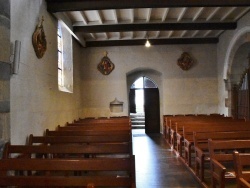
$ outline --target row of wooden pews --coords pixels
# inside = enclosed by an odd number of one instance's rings
[[[226,187],[226,180],[230,179],[232,183],[236,186],[235,182],[236,174],[236,166],[234,161],[233,163],[233,153],[235,150],[239,152],[250,152],[250,122],[243,120],[237,120],[230,117],[225,117],[218,114],[214,114],[212,115],[190,115],[186,116],[182,115],[174,116],[163,116],[164,120],[164,135],[166,140],[175,152],[181,159],[204,187],[210,187],[210,185],[214,188],[218,186],[221,188]],[[224,162],[232,168],[231,172],[226,171],[223,165]],[[221,144],[221,148],[217,148]],[[248,164],[250,168],[250,160]],[[216,148],[215,152],[213,148]],[[219,155],[224,154],[226,155]]]
[[[250,131],[237,131],[233,132],[194,132],[194,138],[195,162],[195,172],[198,177],[203,181],[204,181],[205,166],[209,166],[210,162],[209,148],[208,145],[208,139],[217,140],[222,140],[220,141],[227,140],[232,140],[249,139],[250,137]]]
[[[92,118],[80,119],[64,126],[58,126],[56,130],[46,130],[44,136],[38,136],[30,135],[28,139],[27,145],[12,145],[8,143],[5,145],[3,157],[0,161],[0,186],[24,186],[37,187],[41,186],[48,187],[86,187],[90,188],[101,187],[127,187],[136,188],[135,169],[135,157],[133,154],[131,125],[129,117],[121,117],[119,118],[102,118],[98,119]]]

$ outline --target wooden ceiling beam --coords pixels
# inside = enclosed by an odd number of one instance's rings
[[[225,0],[221,1],[217,0],[211,0],[207,1],[201,0],[191,0],[193,1],[187,0],[170,1],[152,0],[128,0],[124,1],[120,0],[46,0],[47,2],[47,8],[49,12],[53,12],[74,11],[93,10],[112,9],[120,9],[143,8],[153,8],[176,7],[223,7],[228,6],[232,7],[243,6],[250,6],[250,1],[248,0]]]
[[[96,33],[107,32],[116,32],[137,31],[151,31],[182,30],[230,30],[236,29],[238,23],[234,22],[219,23],[217,22],[207,22],[205,23],[150,23],[130,24],[122,24],[102,25],[98,25],[78,26],[74,26],[74,32]]]
[[[214,44],[218,43],[219,39],[217,38],[173,38],[171,39],[149,39],[151,45],[164,45],[183,44]],[[128,46],[145,45],[146,40],[144,39],[139,39],[135,40],[116,40],[98,41],[87,41],[86,43],[86,47],[96,47],[115,46]]]

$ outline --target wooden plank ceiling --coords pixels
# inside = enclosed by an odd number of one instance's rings
[[[206,1],[202,0],[176,0],[172,1],[154,0],[47,0],[47,10],[52,13],[61,21],[65,24],[75,38],[85,47],[112,46],[117,46],[144,45],[147,38],[152,45],[177,44],[193,44],[216,43],[219,41],[219,37],[225,30],[234,30],[237,26],[237,21],[248,12],[250,11],[250,0],[210,0]]]

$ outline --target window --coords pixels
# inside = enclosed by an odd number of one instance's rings
[[[73,67],[72,48],[72,39],[71,35],[61,22],[59,20],[58,24],[57,37],[58,57],[58,87],[60,91],[66,92],[73,93]]]
[[[157,88],[157,85],[150,79],[146,77],[141,77],[139,78],[132,84],[131,89],[136,89],[151,88]]]
[[[63,46],[62,37],[61,26],[62,25],[58,24],[57,36],[58,52],[58,84],[59,86],[63,86],[63,59],[62,55],[63,57],[62,51],[63,53]]]

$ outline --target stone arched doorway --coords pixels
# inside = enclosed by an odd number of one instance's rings
[[[137,69],[132,71],[127,74],[127,82],[128,100],[129,102],[129,99],[133,93],[131,90],[131,85],[133,89],[133,83],[140,78],[144,79],[152,85],[154,85],[154,87],[148,88],[143,88],[144,93],[142,97],[145,97],[145,101],[146,101],[143,107],[143,111],[145,108],[145,132],[148,133],[157,133],[161,132],[162,128],[160,123],[162,114],[162,107],[160,101],[162,96],[161,93],[162,89],[161,78],[162,74],[157,71],[150,69]],[[159,106],[155,108],[158,109],[153,111],[149,112],[150,108],[147,108],[147,106],[151,106],[154,105]],[[134,104],[130,104],[128,113],[130,114],[130,110],[134,108],[134,112],[136,107],[132,105]],[[155,104],[148,103],[149,101],[151,102],[155,102]],[[153,120],[154,118],[154,123],[150,121]]]
[[[248,42],[238,47],[240,48],[236,51],[231,69],[231,73],[230,77],[231,81],[233,84],[232,97],[232,101],[233,107],[231,113],[235,118],[244,119],[250,120],[250,95],[249,91],[250,85],[250,66],[249,68],[250,58],[249,56],[250,52],[250,42]]]
[[[130,88],[129,95],[129,112],[132,122],[132,128],[138,128],[145,129],[146,134],[147,133],[159,133],[160,131],[160,122],[159,91],[158,87],[154,82],[154,81],[147,77],[144,76],[139,78],[134,82]]]
[[[240,30],[235,36],[232,40],[226,54],[225,63],[225,68],[224,75],[227,87],[229,97],[230,101],[229,108],[229,114],[236,118],[243,118],[250,119],[250,96],[249,91],[250,85],[250,72],[249,68],[250,62],[250,38],[248,37],[250,34],[250,27],[247,27]]]

